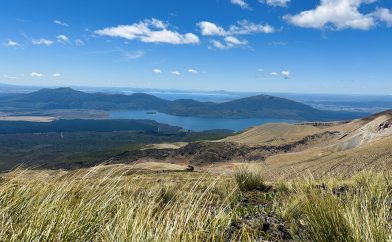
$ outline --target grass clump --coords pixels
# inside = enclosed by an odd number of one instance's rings
[[[243,164],[235,170],[234,174],[237,185],[240,190],[245,192],[246,191],[257,190],[262,189],[265,187],[262,170],[260,166],[256,164]]]
[[[282,205],[282,213],[285,218],[290,221],[292,234],[295,234],[298,240],[315,241],[391,241],[392,235],[392,209],[391,205],[392,197],[392,188],[389,183],[390,176],[382,173],[365,172],[355,176],[349,180],[341,181],[334,179],[326,179],[322,181],[304,182],[298,182],[294,186],[290,196]]]
[[[225,198],[221,200],[221,194],[214,194],[222,186],[231,186],[224,178],[216,179],[212,177],[173,173],[157,173],[125,175],[126,171],[122,168],[97,167],[93,169],[70,172],[60,172],[53,174],[49,171],[15,171],[6,175],[0,185],[0,241],[223,241],[231,220],[230,207],[232,200],[232,194],[225,194]]]

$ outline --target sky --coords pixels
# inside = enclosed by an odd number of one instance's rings
[[[0,83],[19,85],[123,87],[194,90],[210,90],[305,93],[374,94],[392,94],[392,1],[388,0],[201,0],[194,1],[172,0],[113,0],[109,1],[75,0],[1,0],[0,5]]]

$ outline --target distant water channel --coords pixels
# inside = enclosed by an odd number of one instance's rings
[[[215,129],[226,129],[230,130],[239,131],[254,126],[261,125],[267,123],[291,123],[296,122],[291,120],[258,118],[236,119],[209,118],[189,117],[175,116],[157,112],[153,111],[113,111],[109,114],[111,119],[147,119],[154,120],[160,123],[169,124],[169,125],[182,127],[182,128],[194,131],[203,131]]]

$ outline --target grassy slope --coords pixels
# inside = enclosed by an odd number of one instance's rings
[[[316,176],[335,175],[351,175],[355,172],[367,169],[385,170],[391,169],[392,155],[390,148],[392,144],[392,128],[386,124],[390,123],[392,119],[392,112],[384,112],[368,118],[360,120],[355,120],[351,122],[319,126],[279,124],[268,124],[250,129],[240,134],[226,138],[224,141],[231,141],[252,146],[269,145],[280,145],[294,142],[315,134],[319,134],[325,132],[336,132],[336,135],[330,136],[320,140],[306,143],[299,148],[286,153],[277,154],[269,157],[263,162],[268,179],[275,180],[281,177],[294,177],[303,176],[310,173]]]
[[[252,128],[244,132],[234,136],[229,137],[224,139],[224,141],[231,142],[237,142],[242,144],[253,145],[279,145],[297,141],[304,137],[322,132],[322,129],[309,125],[297,125],[272,123]]]
[[[160,173],[136,172],[129,165],[103,166],[75,171],[40,171],[18,170],[1,176],[0,182],[0,240],[5,241],[254,241],[269,240],[276,241],[285,240],[306,241],[386,241],[392,234],[390,230],[391,212],[389,202],[391,198],[390,174],[364,173],[345,180],[327,178],[322,180],[302,179],[265,184],[262,179],[259,165],[255,164],[237,169],[235,180],[231,177],[217,177],[205,173],[165,172]]]

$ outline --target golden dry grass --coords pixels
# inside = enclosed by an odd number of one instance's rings
[[[155,173],[143,174],[133,173],[121,166],[100,167],[72,172],[23,171],[18,170],[3,176],[0,185],[0,240],[5,241],[202,241],[223,240],[227,228],[230,222],[230,208],[235,187],[225,183],[225,179],[211,177],[207,175],[168,173]]]
[[[314,179],[310,177],[293,180],[270,183],[274,188],[267,191],[258,190],[264,184],[258,164],[248,164],[240,167],[237,174],[237,186],[234,177],[218,177],[207,173],[163,172],[137,172],[124,165],[100,166],[94,168],[74,171],[44,171],[18,170],[2,175],[0,181],[0,241],[256,241],[270,236],[262,225],[267,217],[259,217],[261,211],[268,211],[269,216],[274,216],[283,220],[294,241],[387,241],[392,238],[391,223],[392,176],[388,173],[364,172],[348,179],[332,178]],[[232,229],[233,221],[252,218],[257,227],[248,227],[245,221],[239,230]],[[255,199],[250,206],[243,203],[241,197],[248,192]],[[246,189],[237,189],[246,183]]]
[[[312,135],[323,132],[323,129],[309,125],[297,125],[281,123],[271,123],[268,124],[252,128],[244,132],[237,135],[228,137],[224,139],[224,141],[231,142],[237,142],[242,144],[251,145],[279,145],[294,142],[299,140],[306,136]]]

